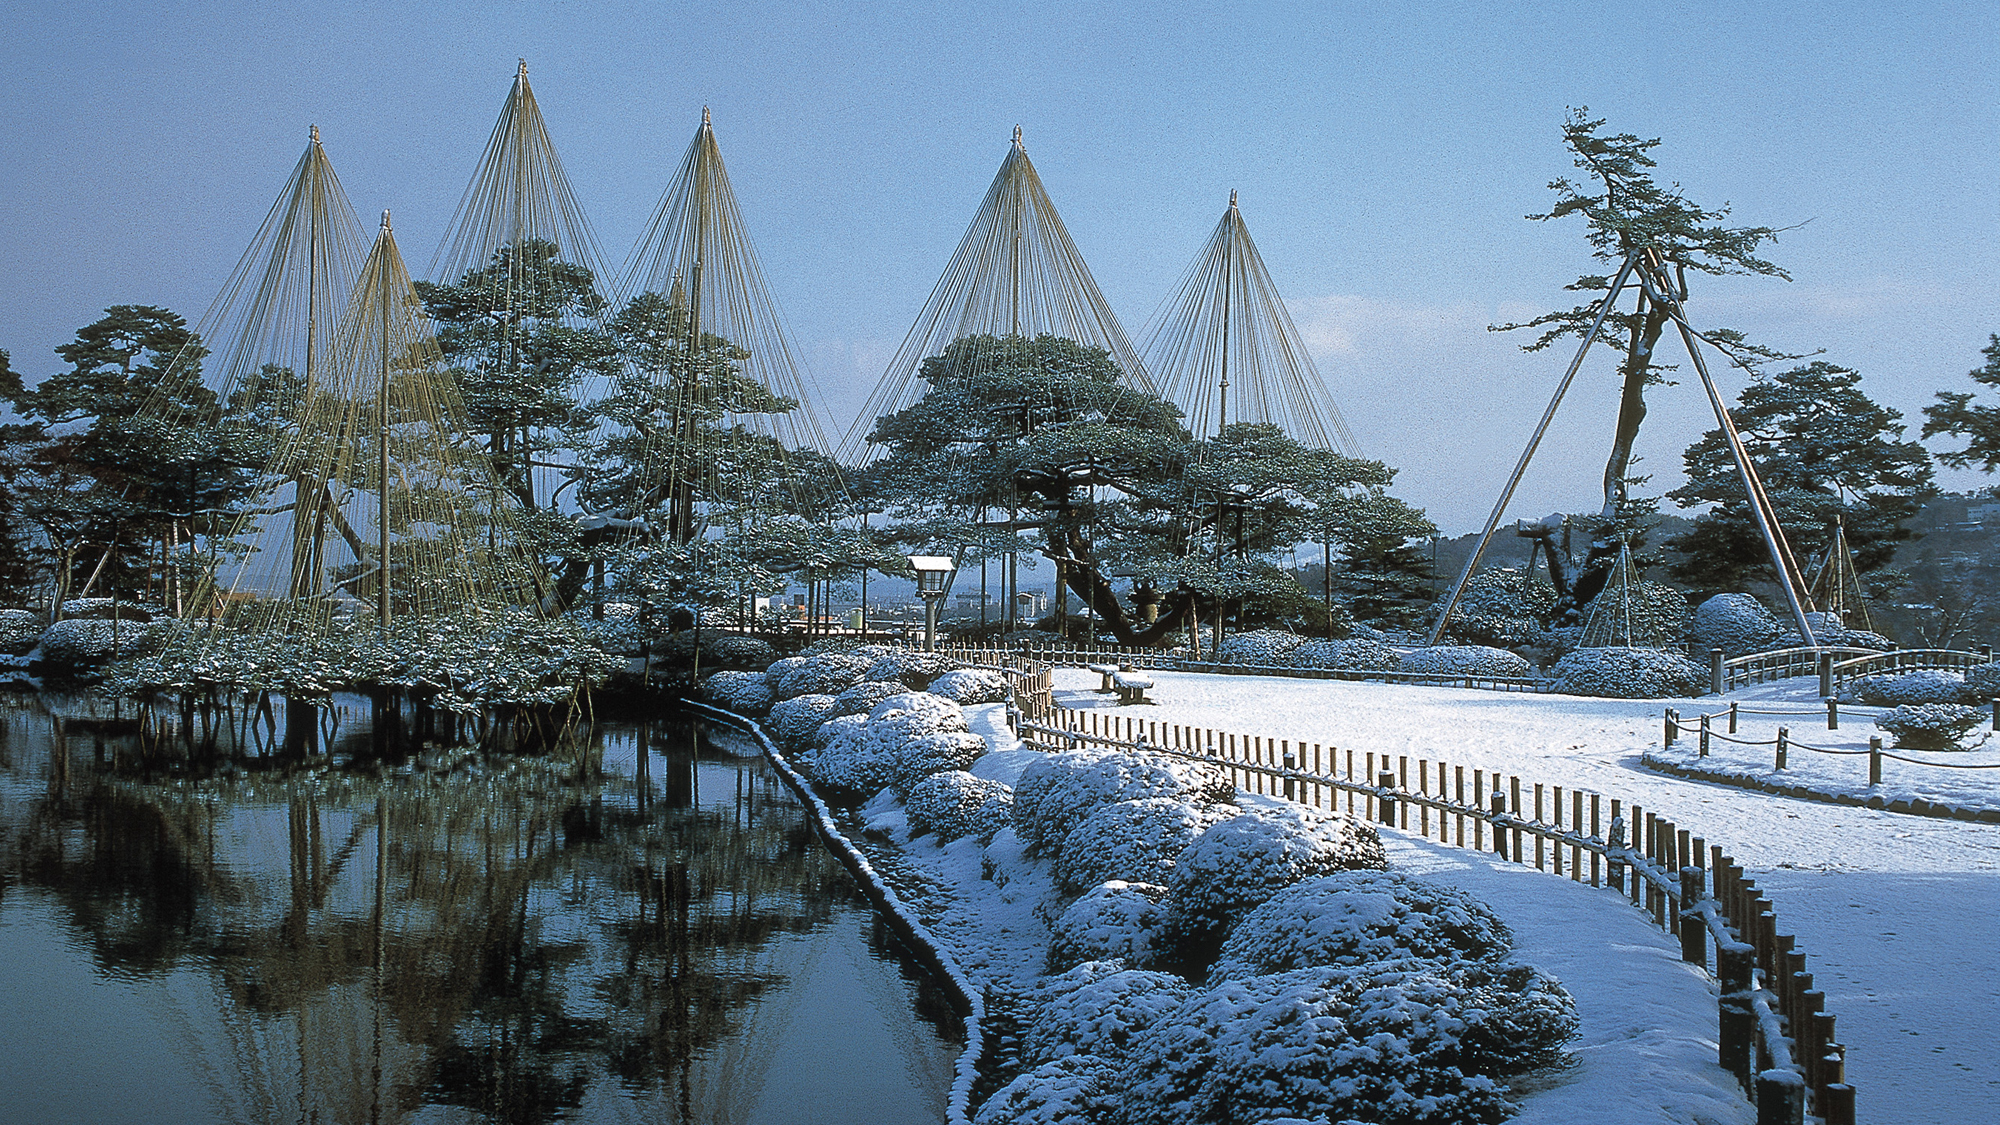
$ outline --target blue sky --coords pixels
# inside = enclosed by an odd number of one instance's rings
[[[1587,105],[1617,130],[1662,137],[1659,172],[1703,204],[1731,203],[1744,224],[1793,227],[1769,253],[1795,280],[1700,280],[1689,305],[1698,320],[1859,368],[1870,393],[1912,417],[1938,388],[1962,389],[2000,315],[2000,8],[1986,4],[1186,4],[704,4],[516,0],[353,4],[0,4],[0,65],[10,81],[0,135],[0,344],[31,382],[58,367],[52,350],[111,303],[158,303],[199,319],[253,233],[314,125],[364,219],[388,206],[413,267],[430,261],[523,55],[552,134],[614,270],[623,262],[707,104],[766,273],[832,415],[846,423],[911,325],[1020,123],[1038,170],[1107,297],[1136,339],[1237,189],[1246,219],[1365,452],[1400,468],[1399,492],[1456,532],[1481,521],[1567,358],[1524,355],[1484,326],[1566,303],[1561,285],[1589,267],[1576,224],[1526,222],[1568,167],[1558,136],[1567,106]],[[1608,358],[1588,369],[1511,513],[1592,509],[1616,398]],[[1663,388],[1639,450],[1659,489],[1673,485],[1681,450],[1712,422],[1695,386]],[[1983,475],[1950,474],[1953,488],[1994,482]]]

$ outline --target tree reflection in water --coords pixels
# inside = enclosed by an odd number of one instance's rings
[[[179,754],[136,738],[128,724],[91,719],[89,700],[35,701],[7,711],[0,747],[0,885],[45,891],[100,973],[156,982],[187,1060],[207,1086],[219,1119],[394,1122],[440,1106],[507,1123],[603,1117],[716,1123],[750,1118],[775,1068],[824,1063],[779,1057],[779,1046],[812,983],[826,930],[867,905],[760,757],[716,745],[686,720],[581,731],[537,756],[491,757],[465,749],[420,744],[399,760],[357,722],[324,754],[269,758]],[[872,1063],[909,1074],[922,1118],[941,1118],[958,1025],[941,991],[904,967],[904,1057]],[[878,959],[893,958],[893,938],[876,922],[866,940]]]

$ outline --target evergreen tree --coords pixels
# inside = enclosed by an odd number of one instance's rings
[[[1981,467],[1990,474],[2000,468],[2000,402],[1974,404],[1971,392],[1942,392],[1937,393],[1938,402],[1924,408],[1926,420],[1921,432],[1923,438],[1946,434],[1968,439],[1966,448],[1939,454],[1937,460],[1953,468]],[[1990,335],[1988,346],[1981,350],[1987,363],[1968,374],[1975,382],[1990,388],[2000,388],[2000,335]]]
[[[1676,184],[1661,185],[1654,179],[1652,150],[1662,142],[1626,133],[1603,135],[1604,120],[1574,109],[1563,127],[1563,139],[1583,177],[1552,180],[1556,203],[1549,212],[1527,216],[1535,222],[1582,216],[1591,253],[1614,274],[1584,274],[1565,288],[1592,296],[1588,303],[1544,314],[1528,321],[1494,326],[1493,331],[1540,330],[1524,351],[1541,351],[1564,339],[1580,339],[1587,333],[1618,268],[1633,254],[1653,254],[1677,301],[1688,298],[1688,274],[1790,277],[1781,267],[1758,256],[1762,245],[1776,239],[1777,228],[1730,226],[1728,204],[1711,209],[1687,199]],[[1641,293],[1631,307],[1615,309],[1606,320],[1601,337],[1617,349],[1621,390],[1618,418],[1603,475],[1603,501],[1589,551],[1573,583],[1559,585],[1562,615],[1574,618],[1601,586],[1621,544],[1634,539],[1631,517],[1642,510],[1630,489],[1644,478],[1632,475],[1635,442],[1647,413],[1646,390],[1663,382],[1673,365],[1660,363],[1655,347],[1672,321],[1668,306]],[[1732,329],[1713,329],[1703,334],[1742,362],[1791,358],[1752,344]]]
[[[1897,544],[1913,537],[1903,524],[1935,490],[1929,454],[1915,442],[1899,440],[1904,431],[1899,412],[1873,402],[1861,391],[1859,373],[1822,360],[1772,375],[1758,375],[1744,391],[1732,415],[1802,566],[1826,547],[1836,520],[1844,521],[1857,570],[1865,573],[1887,565]],[[1775,581],[1764,545],[1752,518],[1735,462],[1720,431],[1710,431],[1684,453],[1688,483],[1668,494],[1680,506],[1715,505],[1670,545],[1687,555],[1672,573],[1696,588],[1713,591],[1737,589],[1748,579]]]

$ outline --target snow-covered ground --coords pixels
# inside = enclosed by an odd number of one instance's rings
[[[1661,744],[1661,707],[1677,705],[1685,716],[1716,708],[1716,700],[1617,701],[1398,685],[1155,672],[1152,707],[1123,709],[1123,714],[1250,735],[1451,762],[1632,800],[1727,849],[1775,900],[1781,930],[1797,934],[1848,1051],[1848,1080],[1858,1088],[1859,1117],[1876,1125],[1920,1125],[1984,1117],[2000,1095],[2000,1076],[1967,1046],[1989,1040],[2000,1021],[2000,827],[1796,800],[1660,775],[1639,766],[1640,754]],[[1712,1045],[1679,1041],[1666,1019],[1678,990],[1708,986],[1677,965],[1670,940],[1613,895],[1526,870],[1497,869],[1477,855],[1414,841],[1397,848],[1397,861],[1475,892],[1496,907],[1521,936],[1521,956],[1563,978],[1585,1010],[1582,1077],[1530,1100],[1527,1121],[1623,1120],[1652,1100],[1651,1121],[1737,1121],[1735,1103],[1715,1097]],[[1613,1110],[1589,1074],[1592,1053],[1643,1069],[1624,1078],[1643,1093]],[[1096,694],[1097,674],[1064,668],[1056,673],[1057,698],[1068,707],[1113,707],[1114,699]],[[1768,706],[1809,706],[1796,684],[1763,686],[1736,697]],[[1713,1036],[1714,1003],[1703,996],[1699,1035]],[[1955,771],[2000,788],[2000,771]],[[1680,1107],[1662,1118],[1663,1101]]]

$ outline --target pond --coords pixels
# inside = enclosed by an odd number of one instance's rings
[[[538,755],[499,756],[433,745],[370,755],[364,710],[349,710],[329,753],[287,759],[142,753],[128,716],[99,701],[16,696],[0,699],[0,1098],[8,1120],[86,1122],[852,1122],[876,1125],[942,1121],[962,1031],[945,992],[908,958],[754,746],[685,721],[594,726]]]

